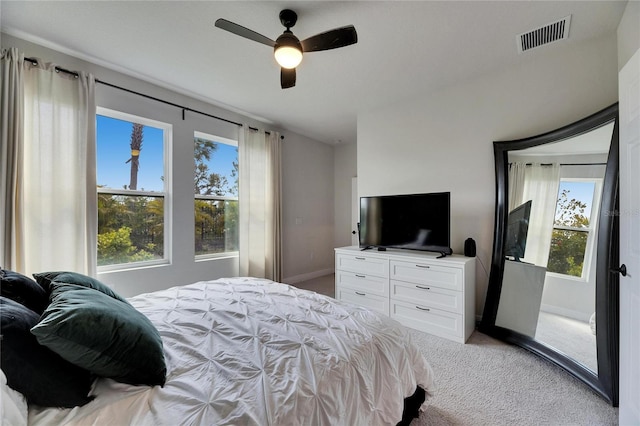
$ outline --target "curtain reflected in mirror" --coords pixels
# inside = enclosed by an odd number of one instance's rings
[[[554,348],[579,362],[589,369],[597,372],[595,297],[597,223],[608,154],[613,131],[613,122],[590,132],[565,140],[508,153],[508,181],[509,189],[504,272],[496,325],[516,331]]]

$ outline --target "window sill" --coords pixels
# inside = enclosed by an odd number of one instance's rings
[[[195,262],[197,263],[202,262],[219,260],[228,259],[239,258],[239,252],[235,251],[236,252],[228,252],[224,253],[212,254],[199,255],[195,256]]]
[[[172,263],[165,259],[166,260],[161,260],[149,262],[125,264],[111,265],[100,266],[96,269],[98,274],[103,274],[125,272],[135,270],[148,269],[168,266]]]

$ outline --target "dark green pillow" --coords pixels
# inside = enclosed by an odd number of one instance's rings
[[[72,364],[39,343],[29,330],[36,325],[40,316],[26,307],[12,300],[0,296],[0,327],[1,339],[0,362],[7,379],[7,385],[23,394],[29,403],[49,407],[71,407],[83,405],[94,399],[89,394],[92,386],[93,378],[90,372]]]
[[[66,360],[99,376],[110,378],[120,382],[136,385],[164,385],[166,378],[166,369],[162,341],[158,332],[149,319],[130,305],[95,289],[78,285],[52,281],[51,286],[50,304],[44,312],[38,324],[31,329],[40,344],[46,346]]]
[[[109,287],[96,279],[79,273],[66,271],[56,271],[52,272],[48,272],[34,273],[33,275],[39,285],[48,293],[52,292],[51,283],[54,282],[74,284],[90,288],[97,290],[114,298],[128,304],[128,301],[119,295]]]
[[[38,314],[42,313],[48,304],[48,295],[41,286],[40,286],[32,279],[17,272],[0,269],[0,295],[15,301],[25,306]]]

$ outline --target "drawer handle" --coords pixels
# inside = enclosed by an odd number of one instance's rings
[[[356,277],[361,278],[366,278],[366,276],[364,275],[355,274]]]
[[[356,260],[366,260],[366,258],[362,257],[355,257]]]
[[[431,267],[427,265],[422,265],[416,264],[415,266],[419,268],[423,268],[428,269]]]
[[[366,294],[364,293],[362,293],[355,291],[356,294],[362,296],[366,296]]]
[[[425,287],[418,285],[416,285],[417,288],[426,290],[430,290],[430,287]]]
[[[430,309],[429,308],[425,308],[418,306],[415,307],[418,309],[424,311],[430,311]]]

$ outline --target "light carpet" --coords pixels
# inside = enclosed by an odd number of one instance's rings
[[[535,338],[540,341],[550,346],[555,348],[584,365],[593,371],[597,371],[597,353],[596,336],[591,331],[590,324],[563,316],[541,311],[539,316]]]
[[[430,400],[427,410],[411,423],[412,426],[471,425],[519,425],[618,425],[618,409],[613,407],[582,383],[558,367],[518,347],[506,344],[476,331],[464,345],[424,333],[412,330],[411,336],[435,370],[436,392]]]

